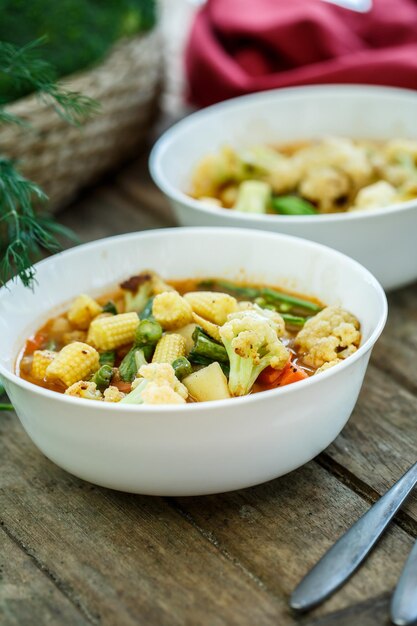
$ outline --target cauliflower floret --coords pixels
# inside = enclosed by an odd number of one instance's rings
[[[383,207],[391,204],[395,202],[397,193],[396,189],[392,185],[385,181],[379,181],[360,190],[357,195],[354,203],[352,207],[350,207],[349,211],[363,210]]]
[[[270,184],[274,192],[278,194],[285,193],[294,189],[298,183],[300,178],[300,173],[296,162],[292,159],[267,146],[255,146],[250,149],[246,150],[240,154],[240,158],[245,165],[250,167],[254,172],[261,176],[264,181]]]
[[[174,368],[169,363],[150,363],[152,364],[142,365],[139,370],[139,376],[132,384],[132,391],[121,400],[122,403],[139,404],[170,404],[174,403],[179,404],[185,402],[188,396],[188,389],[176,378]]]
[[[335,360],[328,362],[326,362],[314,372],[314,375],[316,375],[327,370],[340,363],[340,359],[335,359]]]
[[[260,373],[268,366],[278,369],[282,369],[288,361],[290,354],[286,347],[281,342],[277,335],[274,322],[253,310],[231,314],[228,321],[220,328],[220,334],[230,360],[229,390],[233,396],[240,396],[249,393]]]
[[[357,350],[360,341],[359,322],[354,316],[338,306],[331,306],[324,309],[306,322],[303,328],[296,336],[295,345],[303,354],[303,360],[307,365],[318,368],[325,363],[345,358]]]
[[[183,404],[187,401],[168,384],[160,385],[155,383],[149,382],[145,387],[141,393],[144,404]]]
[[[356,145],[349,139],[344,138],[329,137],[318,143],[306,147],[297,152],[294,159],[300,169],[302,179],[312,168],[323,167],[332,167],[342,171],[348,176],[355,188],[358,188],[370,182],[373,172],[373,168],[365,147]]]
[[[109,386],[108,388],[104,390],[103,394],[105,403],[106,402],[119,402],[124,398],[126,394],[122,392],[115,386]]]
[[[228,320],[241,317],[241,312],[245,312],[246,316],[251,314],[247,312],[251,312],[257,317],[263,317],[269,322],[276,332],[279,337],[282,337],[286,335],[285,321],[277,311],[270,309],[262,308],[258,305],[250,301],[242,301],[238,303],[238,312],[229,314],[228,316]]]
[[[400,162],[408,157],[411,162],[417,163],[417,141],[413,140],[405,139],[393,139],[395,140],[388,141],[385,145],[384,153],[390,161]]]
[[[74,383],[66,389],[65,394],[72,396],[86,399],[91,400],[102,400],[102,396],[101,392],[97,388],[96,383],[84,381],[83,380]]]
[[[350,189],[350,184],[348,176],[342,171],[332,167],[319,167],[310,170],[299,186],[300,193],[304,198],[317,203],[321,212],[330,212],[334,210],[336,201],[348,196]]]

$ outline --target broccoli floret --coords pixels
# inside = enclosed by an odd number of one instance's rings
[[[267,212],[271,199],[271,186],[266,182],[254,180],[249,180],[241,183],[239,187],[237,199],[235,205],[233,206],[233,210],[250,213],[263,214]]]
[[[281,343],[274,326],[268,319],[260,315],[255,311],[248,310],[233,315],[231,319],[220,328],[220,334],[229,357],[230,364],[229,389],[233,397],[248,394],[259,375],[268,365],[276,369],[282,369],[288,361],[290,354],[286,347]]]
[[[132,276],[127,280],[120,284],[120,286],[123,291],[125,304],[125,311],[127,312],[134,311],[140,313],[145,307],[153,293],[153,274],[145,272],[138,275]]]
[[[132,385],[132,391],[121,400],[121,403],[130,404],[184,404],[188,396],[188,392],[186,388],[178,379],[175,374],[174,368],[169,364],[165,363],[153,363],[151,364],[142,366],[139,371],[140,378],[136,379]]]

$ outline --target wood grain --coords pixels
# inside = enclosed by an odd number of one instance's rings
[[[130,626],[139,618],[146,624],[295,624],[296,620],[287,607],[288,596],[292,588],[328,547],[367,507],[366,503],[315,462],[288,476],[258,487],[230,494],[176,500],[134,496],[95,487],[72,477],[45,459],[32,445],[15,419],[7,418],[0,422],[0,457],[4,459],[0,508],[3,524],[67,597],[94,624]],[[345,608],[391,590],[412,543],[412,538],[405,532],[394,526],[364,567],[344,589],[313,615],[317,616]]]
[[[63,626],[85,626],[90,623],[73,604],[69,601],[43,571],[39,569],[38,564],[20,547],[7,535],[4,529],[0,527],[0,625],[5,626],[20,626],[28,624],[47,626],[54,626],[58,623]]]

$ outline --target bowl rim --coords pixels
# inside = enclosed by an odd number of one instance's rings
[[[394,212],[412,210],[417,209],[417,198],[406,202],[396,203],[370,210],[312,215],[291,216],[268,214],[250,214],[243,212],[233,211],[220,207],[211,206],[194,198],[170,183],[164,173],[161,162],[164,153],[179,134],[199,120],[203,120],[229,109],[253,102],[274,99],[287,96],[305,97],[311,94],[319,94],[326,98],[346,92],[359,97],[366,97],[368,93],[393,96],[401,100],[405,98],[413,99],[417,103],[417,92],[410,89],[363,84],[352,84],[339,85],[331,84],[299,86],[266,90],[229,99],[193,112],[170,127],[155,143],[149,156],[149,169],[152,179],[165,195],[181,204],[211,216],[215,215],[223,217],[231,221],[241,221],[277,224],[287,223],[292,224],[302,224],[353,221],[361,220],[390,214]]]
[[[39,386],[21,378],[13,371],[9,371],[0,362],[0,375],[17,386],[38,396],[72,404],[76,407],[83,406],[87,410],[96,408],[107,411],[131,413],[146,415],[148,413],[181,413],[185,411],[190,414],[200,411],[204,412],[228,407],[233,400],[232,405],[237,407],[243,403],[259,402],[263,398],[279,397],[293,393],[298,389],[316,385],[350,366],[365,355],[372,348],[384,329],[388,313],[388,305],[386,295],[381,285],[371,272],[358,262],[347,255],[329,247],[303,238],[280,233],[268,232],[258,229],[211,227],[177,227],[134,232],[104,238],[78,245],[49,257],[35,264],[36,269],[54,263],[56,258],[71,257],[86,249],[100,248],[108,241],[116,242],[139,238],[154,237],[159,234],[166,235],[177,233],[178,231],[199,234],[210,232],[216,233],[242,235],[254,234],[268,239],[281,239],[300,242],[325,253],[345,261],[359,269],[370,288],[374,289],[380,300],[381,309],[377,323],[365,343],[361,344],[356,352],[338,365],[323,372],[317,378],[313,376],[298,382],[297,385],[290,385],[234,398],[198,403],[191,403],[176,405],[121,405],[109,402],[88,402],[84,399],[68,396]],[[12,290],[15,283],[13,278],[0,289],[0,297],[7,292],[12,296]]]

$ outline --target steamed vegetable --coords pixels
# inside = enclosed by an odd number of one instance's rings
[[[210,361],[218,361],[224,363],[228,363],[228,357],[227,352],[224,346],[216,342],[211,338],[205,334],[201,328],[197,326],[193,334],[194,346],[189,354],[189,360],[196,362],[195,359],[201,357]]]
[[[249,180],[242,183],[239,187],[236,203],[232,206],[233,210],[249,213],[262,214],[266,213],[270,204],[271,196],[271,186],[266,182],[251,180]]]
[[[249,393],[255,381],[263,370],[268,366],[281,370],[289,359],[289,351],[282,343],[278,337],[276,331],[269,321],[254,311],[244,311],[236,315],[219,330],[230,361],[229,389],[232,395],[239,396]]]
[[[200,282],[199,285],[204,288],[221,289],[228,291],[237,297],[243,299],[252,300],[261,298],[264,306],[270,305],[282,307],[284,305],[284,311],[281,307],[279,312],[288,312],[293,309],[316,312],[320,311],[322,307],[311,301],[304,299],[267,287],[262,287],[258,288],[252,287],[248,287],[228,281],[209,279]]]
[[[110,351],[101,352],[99,356],[99,362],[101,366],[106,365],[113,367],[115,363],[116,358],[116,354],[114,350],[108,350]]]
[[[102,310],[103,313],[110,313],[113,315],[119,314],[118,313],[115,303],[113,301],[109,300],[108,302],[103,305]]]
[[[299,197],[288,195],[286,196],[277,196],[272,198],[271,202],[271,206],[274,212],[286,215],[314,215],[318,212],[311,203]]]
[[[122,288],[125,302],[125,311],[127,312],[134,311],[140,314],[148,302],[149,298],[153,295],[153,278],[152,273],[144,272],[142,273],[131,277],[127,280],[121,283],[120,287]]]
[[[98,389],[102,391],[107,388],[110,384],[111,379],[113,375],[113,369],[110,365],[106,364],[101,366],[99,370],[95,373],[91,380],[91,382],[95,383]]]
[[[214,362],[207,366],[193,373],[184,379],[183,383],[194,400],[200,402],[226,399],[231,397],[228,387],[228,381],[218,362]]]
[[[173,368],[170,364],[164,363],[154,363],[142,366],[139,371],[140,378],[137,378],[132,385],[132,391],[121,400],[121,403],[128,404],[184,404],[188,396],[188,392],[185,386],[177,379]]]
[[[146,319],[140,321],[137,327],[133,346],[125,356],[122,361],[119,367],[119,374],[122,381],[129,382],[133,381],[140,366],[146,363],[151,357],[157,344],[162,336],[162,327],[155,321]]]
[[[187,358],[183,356],[184,357],[180,357],[173,361],[172,366],[174,370],[176,376],[180,381],[191,374],[193,370],[190,362]]]

